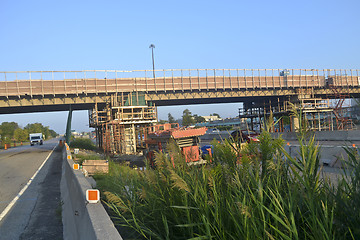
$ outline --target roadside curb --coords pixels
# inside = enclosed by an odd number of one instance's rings
[[[62,203],[63,238],[65,239],[122,239],[115,227],[109,216],[100,202],[93,204],[87,203],[85,194],[87,189],[92,189],[91,185],[81,171],[71,169],[74,163],[71,157],[70,150],[67,150],[67,143],[63,149],[63,155],[62,174],[60,186]]]

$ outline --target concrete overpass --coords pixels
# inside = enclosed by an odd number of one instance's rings
[[[175,69],[170,70],[149,70],[127,71],[105,70],[69,71],[34,71],[0,72],[0,114],[36,112],[61,111],[69,110],[70,106],[74,110],[85,110],[93,108],[95,103],[101,106],[110,101],[110,96],[116,94],[141,93],[145,94],[145,99],[149,102],[154,102],[157,106],[191,104],[219,103],[255,101],[261,102],[265,99],[286,99],[293,97],[306,96],[310,95],[321,98],[335,98],[334,87],[339,94],[347,94],[356,98],[360,97],[360,79],[359,70],[329,69],[233,69]]]

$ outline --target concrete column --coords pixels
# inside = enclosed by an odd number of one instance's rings
[[[66,136],[65,134],[66,141],[69,145],[70,142],[71,134],[71,127],[72,115],[72,111],[73,111],[71,107],[71,104],[70,107],[68,117],[66,131]]]
[[[292,131],[296,131],[295,132],[299,131],[299,119],[296,117],[291,117],[292,119],[291,124],[292,122]]]

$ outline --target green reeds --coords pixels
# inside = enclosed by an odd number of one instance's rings
[[[354,169],[339,182],[337,188],[320,178],[319,161],[319,147],[306,129],[306,123],[299,122],[299,157],[293,158],[285,151],[282,138],[273,139],[268,131],[263,131],[259,138],[260,143],[241,144],[230,139],[220,143],[214,143],[214,152],[212,161],[200,166],[188,166],[180,150],[174,143],[169,143],[168,154],[160,153],[156,154],[156,170],[147,167],[145,171],[139,171],[110,162],[110,173],[106,176],[99,176],[97,181],[99,187],[105,194],[104,202],[109,206],[115,223],[119,228],[124,239],[138,238],[149,239],[320,239],[359,239],[360,173],[359,154],[349,150],[348,168]],[[298,116],[299,121],[305,121],[302,117]],[[271,126],[271,120],[266,125]]]

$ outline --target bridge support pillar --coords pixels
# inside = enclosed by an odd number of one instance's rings
[[[69,145],[70,142],[71,134],[71,127],[72,115],[72,111],[73,111],[71,107],[71,104],[70,107],[68,117],[66,128],[66,132],[65,137],[66,141]]]

